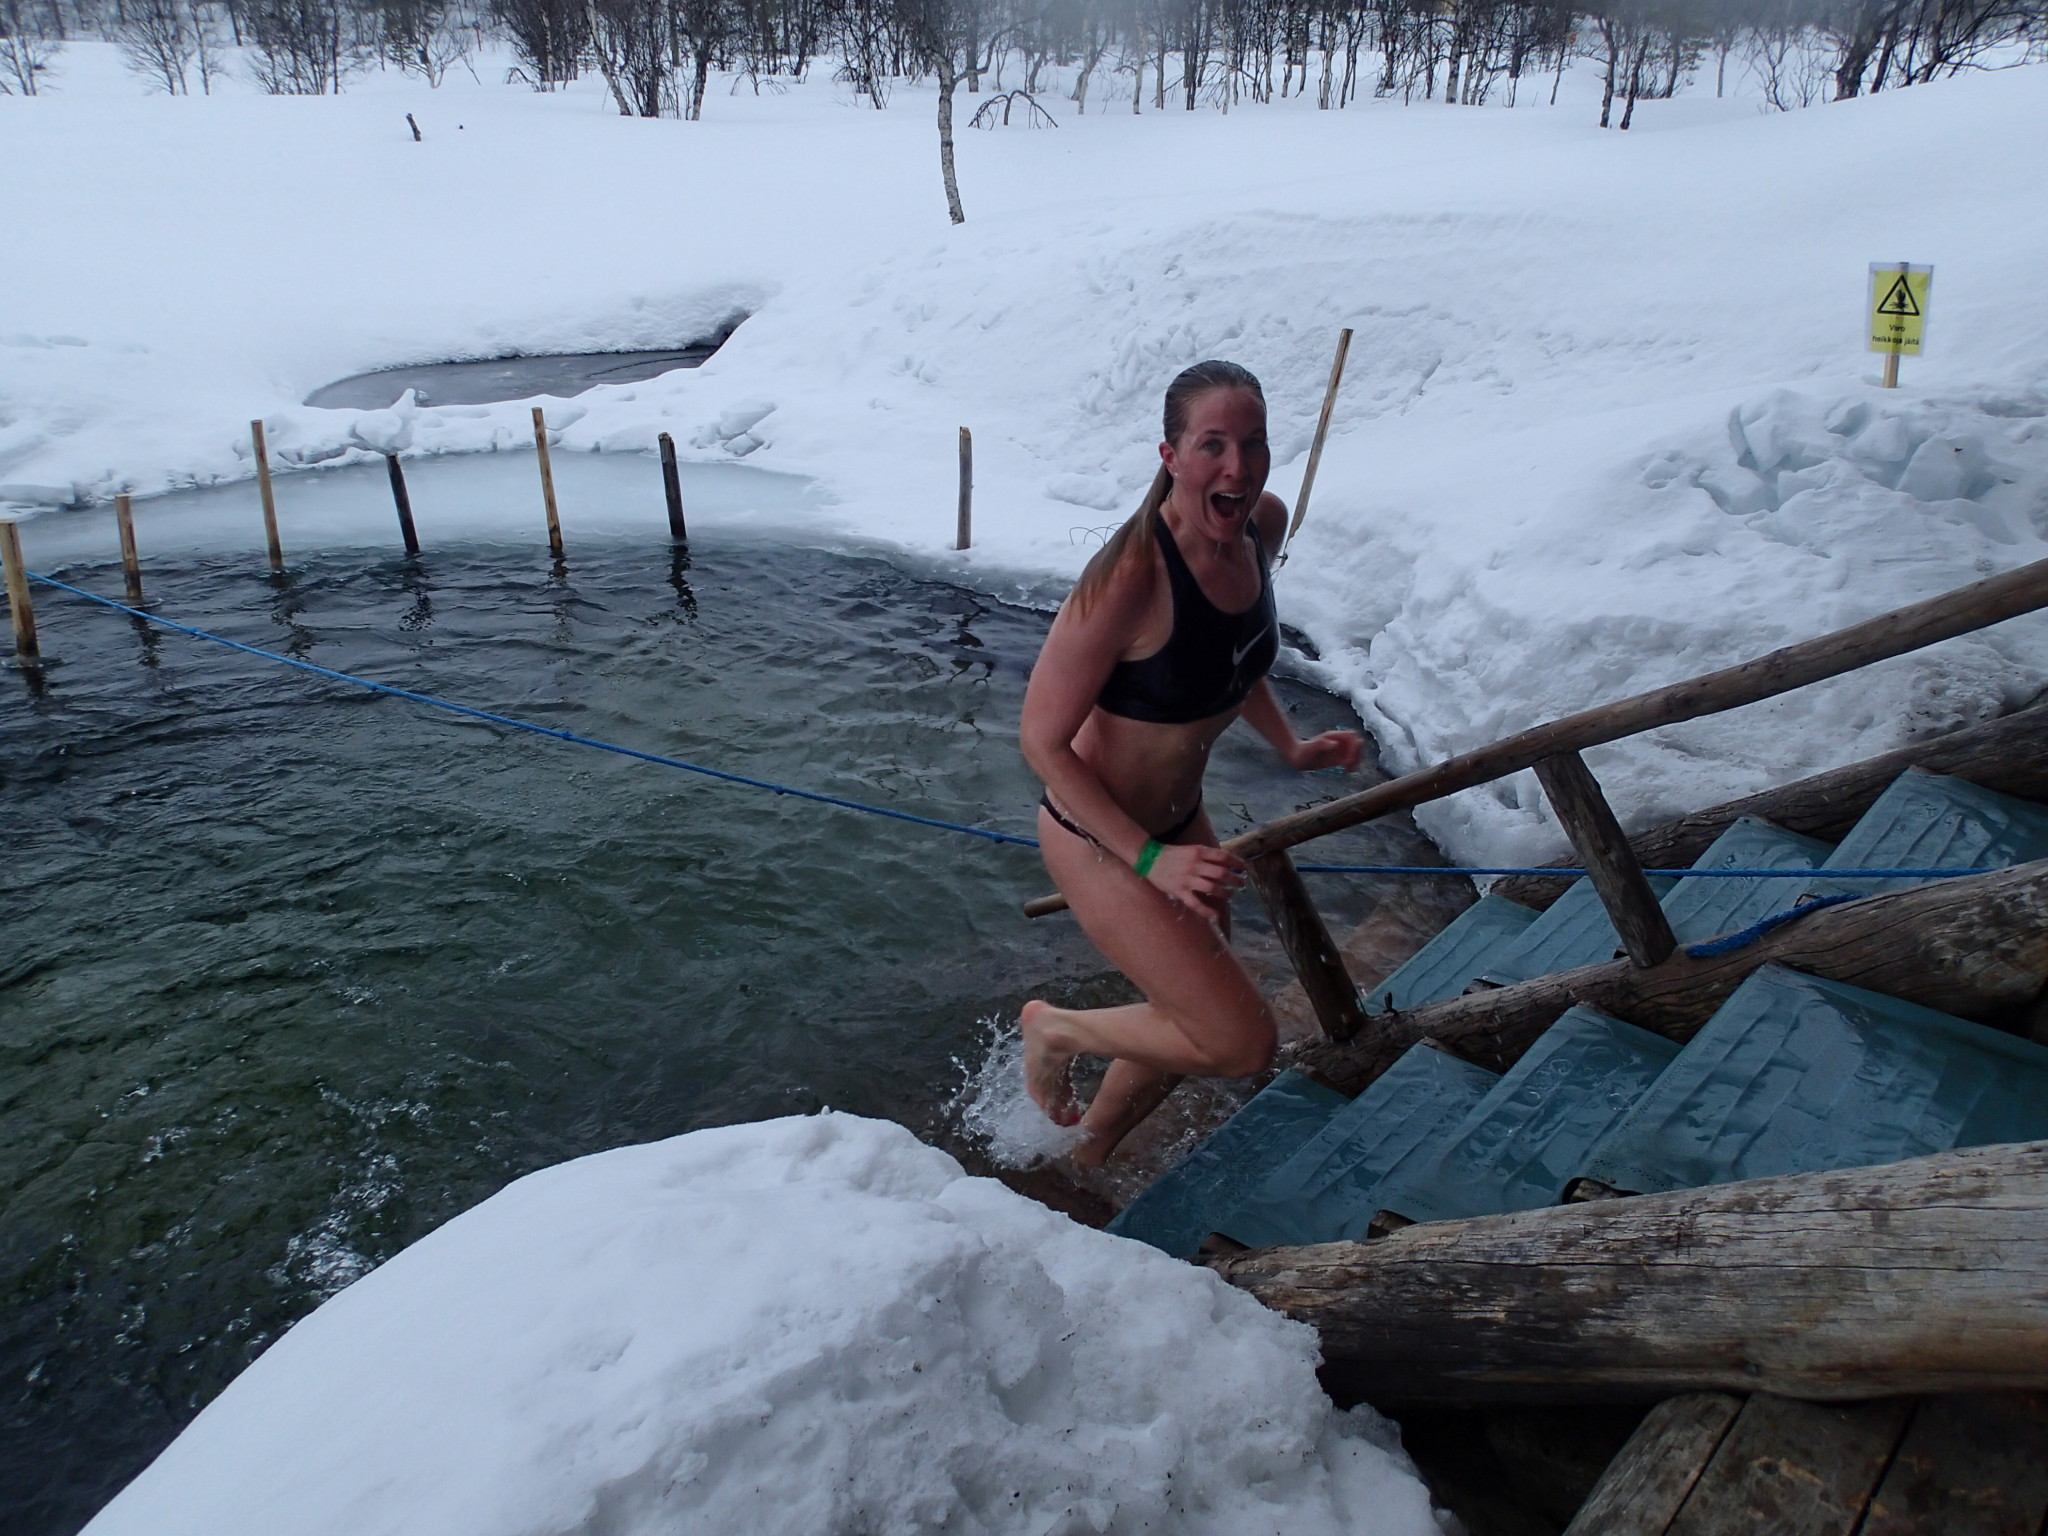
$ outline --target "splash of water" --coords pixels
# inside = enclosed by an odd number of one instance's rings
[[[1023,1044],[1021,1032],[1013,1020],[994,1014],[979,1021],[985,1033],[985,1047],[978,1063],[956,1059],[964,1078],[947,1110],[970,1139],[983,1148],[997,1165],[1020,1170],[1038,1166],[1069,1154],[1084,1136],[1078,1127],[1060,1127],[1051,1122],[1025,1092],[1023,1081]]]

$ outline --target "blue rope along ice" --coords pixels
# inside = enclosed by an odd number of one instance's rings
[[[261,648],[134,608],[52,577],[30,571],[29,579],[142,621],[322,677],[482,721],[785,796],[975,837],[995,843],[1038,848],[1035,838],[928,817],[721,770],[496,713],[353,675]],[[1574,878],[1586,875],[1585,869],[1550,867],[1507,868],[1440,866],[1299,864],[1302,873],[1349,873],[1391,875],[1536,876]],[[1826,871],[1826,879],[1946,878],[1992,872],[1980,869],[1886,869]],[[1810,870],[1714,870],[1652,869],[1645,874],[1708,878],[1807,878],[1818,872]],[[1785,921],[1816,904],[1765,921]]]

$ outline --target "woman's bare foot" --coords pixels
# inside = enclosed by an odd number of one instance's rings
[[[1082,1114],[1072,1088],[1071,1071],[1074,1053],[1057,1050],[1046,1040],[1047,1024],[1044,1015],[1055,1012],[1047,1003],[1034,999],[1025,1004],[1019,1017],[1024,1043],[1024,1072],[1026,1092],[1055,1125],[1069,1127],[1079,1123]]]

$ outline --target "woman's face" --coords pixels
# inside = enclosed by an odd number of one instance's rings
[[[1194,521],[1200,532],[1223,542],[1242,536],[1246,519],[1257,504],[1270,469],[1264,402],[1257,394],[1239,387],[1205,391],[1190,403],[1185,430],[1177,441],[1161,444],[1161,458],[1174,478],[1172,500],[1182,515]]]

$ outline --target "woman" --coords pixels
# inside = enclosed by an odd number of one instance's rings
[[[1286,508],[1263,488],[1270,468],[1263,392],[1255,377],[1237,365],[1211,360],[1180,373],[1166,393],[1160,470],[1143,505],[1091,561],[1052,626],[1027,689],[1020,734],[1024,755],[1047,788],[1038,819],[1044,863],[1093,943],[1144,992],[1146,1002],[1118,1008],[1066,1011],[1032,999],[1022,1011],[1027,1091],[1050,1119],[1086,1132],[1073,1155],[1082,1166],[1097,1166],[1184,1075],[1249,1076],[1268,1067],[1277,1041],[1274,1017],[1228,945],[1228,900],[1244,881],[1243,861],[1219,848],[1200,795],[1214,741],[1241,715],[1297,770],[1357,766],[1363,741],[1350,731],[1297,740],[1265,678],[1279,647],[1268,565],[1285,534]],[[1085,1116],[1075,1101],[1069,1068],[1080,1052],[1113,1059]]]

